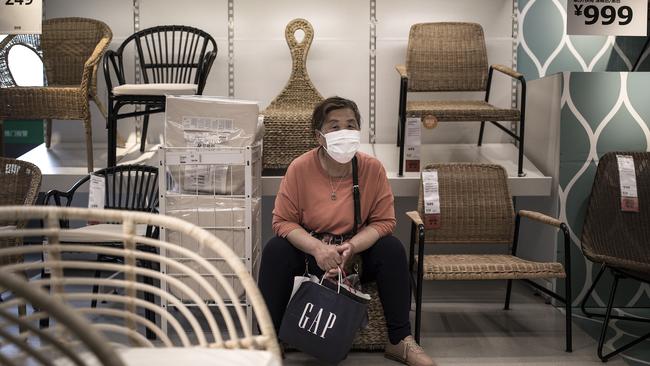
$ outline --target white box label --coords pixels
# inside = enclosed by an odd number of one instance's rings
[[[42,34],[42,21],[43,15],[42,4],[42,0],[0,0],[0,34]]]

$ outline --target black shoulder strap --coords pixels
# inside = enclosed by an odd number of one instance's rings
[[[354,221],[353,234],[356,234],[359,226],[361,225],[361,217],[360,198],[360,194],[358,176],[358,172],[357,159],[355,155],[352,160],[353,189],[354,209]]]

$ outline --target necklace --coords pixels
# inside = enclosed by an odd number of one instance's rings
[[[344,177],[339,177],[338,181],[335,188],[333,183],[332,180],[331,176],[328,175],[330,185],[331,189],[330,199],[333,201],[334,201],[337,199],[336,192],[340,184]]]

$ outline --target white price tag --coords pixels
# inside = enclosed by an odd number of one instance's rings
[[[42,19],[43,15],[42,6],[42,0],[0,0],[0,34],[42,34]]]
[[[420,160],[421,138],[421,118],[411,117],[406,119],[405,144],[405,172],[420,172]]]
[[[197,164],[201,163],[201,154],[197,152],[193,151],[180,155],[179,159],[179,163],[182,164]]]
[[[103,209],[105,206],[105,177],[93,174],[91,174],[89,186],[89,191],[88,208],[96,208]]]
[[[647,24],[648,4],[647,0],[567,0],[567,34],[572,35],[605,35],[628,36],[647,36]]]
[[[424,196],[424,224],[426,229],[438,228],[441,226],[440,213],[440,199],[439,195],[438,172],[435,170],[431,171],[422,171],[422,180]]]
[[[616,155],[617,159],[619,174],[619,178],[621,194],[621,211],[639,212],[639,206],[637,188],[636,177],[633,157],[628,155]]]

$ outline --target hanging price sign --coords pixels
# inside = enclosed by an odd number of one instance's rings
[[[43,15],[42,6],[42,0],[0,0],[0,34],[40,34],[42,31],[42,19]]]
[[[572,35],[603,35],[626,36],[647,36],[647,28],[648,0],[567,0],[567,34]]]

